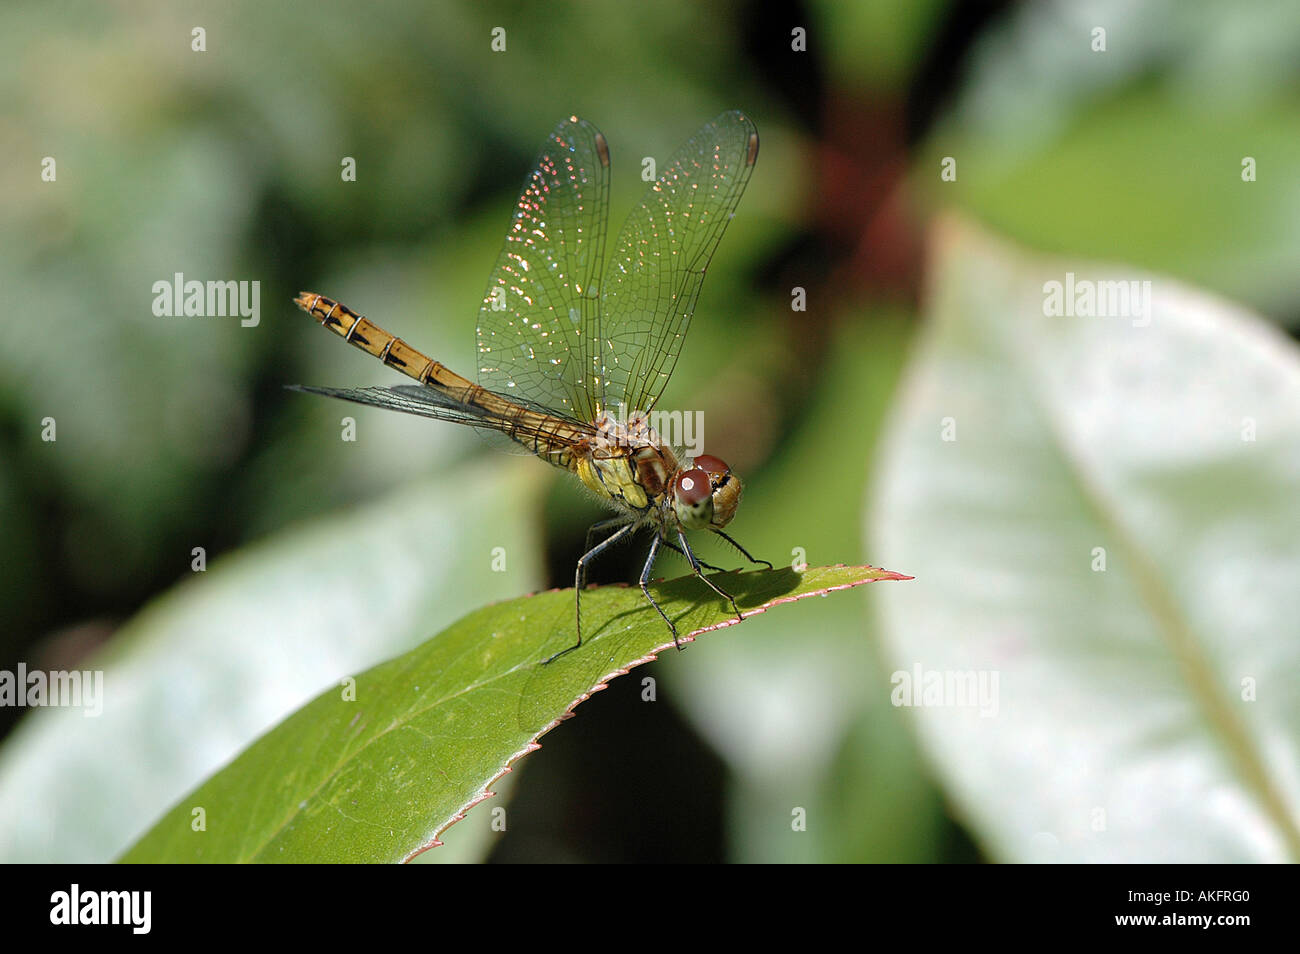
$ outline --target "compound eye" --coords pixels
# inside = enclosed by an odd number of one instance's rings
[[[694,506],[699,504],[711,496],[711,488],[709,476],[705,471],[697,467],[684,472],[679,476],[675,493],[678,499],[687,505]]]
[[[729,473],[730,469],[728,465],[718,457],[710,455],[701,455],[693,459],[695,467],[700,468],[711,474],[722,474]]]

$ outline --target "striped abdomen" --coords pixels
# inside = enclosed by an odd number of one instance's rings
[[[465,418],[448,415],[449,419],[497,430],[549,462],[576,472],[578,457],[585,456],[591,433],[589,429],[580,429],[562,418],[546,414],[513,402],[466,379],[392,335],[341,303],[314,293],[302,292],[294,301],[325,327],[360,349],[380,359],[383,363],[441,394],[467,411]]]

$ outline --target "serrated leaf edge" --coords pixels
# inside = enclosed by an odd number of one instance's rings
[[[481,791],[461,806],[433,832],[431,840],[403,857],[402,863],[408,863],[422,853],[443,844],[439,837],[453,825],[465,818],[474,807],[496,794],[490,788],[511,771],[514,764],[527,755],[541,748],[540,738],[550,732],[572,716],[577,706],[586,701],[595,693],[603,690],[615,679],[640,666],[657,660],[660,653],[676,646],[671,640],[652,649],[644,656],[623,667],[601,676],[591,688],[581,694],[555,719],[541,728],[526,744],[506,759],[500,771],[488,778]],[[816,568],[822,570],[860,569],[889,575],[872,576],[795,595],[779,597],[742,612],[740,617],[727,619],[695,630],[681,637],[683,643],[694,642],[697,636],[740,624],[745,619],[765,612],[775,606],[848,589],[875,582],[912,580],[914,577],[872,566],[851,567],[842,563]],[[562,592],[562,589],[542,592]]]

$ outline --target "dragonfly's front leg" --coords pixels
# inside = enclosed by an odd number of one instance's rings
[[[717,586],[704,575],[700,561],[695,556],[683,532],[678,529],[678,538],[684,553],[691,564],[694,573],[716,593],[731,603],[732,607],[736,614],[738,619],[743,619],[743,615],[732,596]]]
[[[713,529],[713,532],[721,537],[734,547],[747,559],[752,563],[765,565],[770,570],[774,568],[771,562],[764,560],[760,560],[753,557],[736,541],[724,532],[718,529]]]
[[[587,563],[617,541],[626,536],[634,530],[635,524],[627,523],[620,529],[595,546],[590,548],[579,558],[575,572],[575,622],[577,641],[574,645],[558,652],[543,661],[544,665],[582,646],[580,605],[582,590],[585,584],[585,573]],[[587,541],[589,545],[592,533],[621,521],[615,518],[597,523],[589,528]]]

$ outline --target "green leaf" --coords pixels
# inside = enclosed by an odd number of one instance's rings
[[[1005,860],[1228,862],[1300,860],[1300,792],[1294,767],[1300,763],[1300,664],[1294,647],[1300,611],[1300,497],[1300,360],[1294,345],[1259,317],[1159,276],[1032,255],[951,221],[938,230],[929,322],[891,423],[873,518],[875,549],[917,575],[917,583],[878,592],[897,689],[929,680],[932,697],[906,709],[957,805],[994,857]],[[1070,270],[1081,280],[1152,280],[1148,317],[1047,317],[1043,284],[1063,279]],[[989,680],[987,704],[964,705],[940,683],[970,674]]]
[[[401,862],[438,843],[438,836],[490,793],[489,786],[578,704],[615,677],[672,646],[662,621],[636,587],[607,587],[584,592],[582,608],[589,635],[581,648],[544,666],[541,661],[567,645],[573,633],[573,591],[553,591],[490,606],[475,612],[420,647],[356,677],[354,702],[345,688],[325,692],[260,739],[230,765],[176,805],[122,860],[133,862],[209,861]],[[875,567],[828,567],[797,573],[790,569],[716,575],[716,582],[731,593],[747,616],[775,605],[880,579],[910,579]],[[687,640],[737,622],[727,607],[693,577],[654,585],[655,597]],[[202,809],[206,831],[190,828],[197,809]]]

